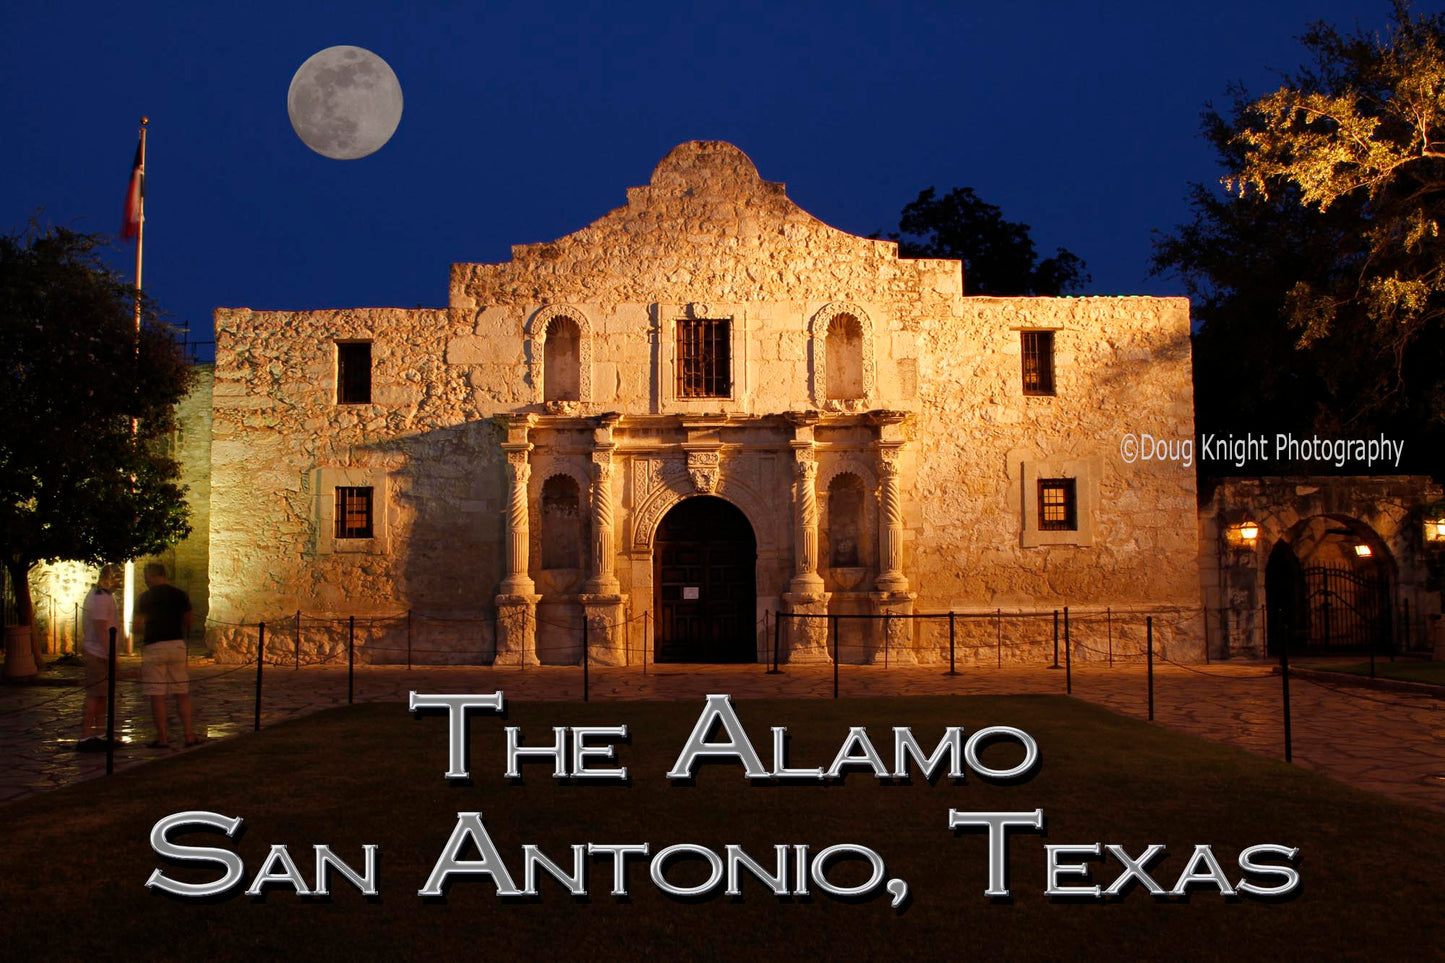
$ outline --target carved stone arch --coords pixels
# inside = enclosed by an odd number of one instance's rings
[[[861,453],[846,452],[828,459],[818,473],[816,487],[818,501],[824,508],[825,526],[820,527],[820,565],[831,570],[836,566],[836,506],[833,500],[833,486],[837,480],[850,476],[858,481],[863,499],[856,522],[857,559],[850,564],[871,570],[875,567],[879,552],[877,540],[881,493],[877,476]]]
[[[844,452],[824,459],[817,476],[816,487],[819,492],[827,492],[834,478],[844,474],[852,474],[858,477],[866,492],[876,495],[879,484],[877,476],[863,454],[855,452]]]
[[[549,325],[558,317],[565,317],[577,324],[579,345],[578,404],[585,405],[593,401],[592,370],[593,352],[591,324],[585,314],[571,305],[547,305],[537,310],[532,316],[527,326],[529,376],[534,392],[534,403],[541,405],[546,403],[544,370],[546,340]]]
[[[814,402],[820,409],[863,408],[872,407],[878,396],[874,342],[875,331],[872,319],[863,308],[851,302],[838,301],[827,304],[814,314],[810,324],[812,394]],[[841,401],[829,399],[826,381],[827,363],[827,339],[833,320],[842,315],[850,315],[857,321],[860,331],[862,398],[855,401]]]
[[[669,473],[663,485],[655,489],[634,509],[631,519],[632,553],[640,555],[650,554],[654,548],[657,530],[668,511],[686,498],[705,497],[705,493],[698,492],[686,474]],[[768,505],[754,488],[724,475],[722,480],[711,494],[730,502],[742,511],[753,528],[759,554],[774,550],[776,535],[771,525],[765,524],[768,514]]]
[[[580,462],[570,456],[554,457],[534,455],[531,462],[533,468],[528,483],[529,556],[533,569],[540,571],[544,564],[545,549],[544,540],[548,535],[544,519],[544,493],[548,482],[559,477],[570,479],[577,486],[579,521],[579,568],[585,567],[587,559],[586,545],[590,522],[590,484],[585,471],[580,468]]]

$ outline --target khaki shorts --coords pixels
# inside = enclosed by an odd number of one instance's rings
[[[85,688],[85,696],[88,698],[107,699],[109,675],[108,670],[109,657],[100,657],[87,652],[84,656],[84,675],[83,684]]]
[[[179,639],[148,644],[142,647],[141,695],[157,696],[189,694],[185,642]]]

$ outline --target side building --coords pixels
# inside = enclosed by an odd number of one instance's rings
[[[1156,612],[1160,641],[1178,658],[1200,658],[1198,531],[1194,466],[1155,459],[1130,461],[1125,437],[1193,438],[1188,302],[1181,298],[969,298],[959,261],[900,259],[896,244],[833,230],[796,206],[733,145],[695,141],[674,148],[624,206],[557,242],[515,246],[509,263],[454,265],[447,308],[216,312],[209,527],[210,644],[223,659],[249,657],[262,619],[279,647],[308,660],[336,656],[354,617],[361,659],[572,663],[587,655],[603,665],[662,661],[760,661],[772,656],[773,622],[783,616],[782,659],[832,659],[825,613],[893,617],[839,621],[836,652],[843,662],[930,661],[948,657],[949,620],[896,617],[951,612],[960,658],[1036,658],[1049,632],[1040,616],[1068,604],[1087,638],[1143,636],[1128,613]]]

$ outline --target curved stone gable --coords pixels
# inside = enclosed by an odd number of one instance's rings
[[[787,198],[783,184],[764,181],[746,153],[721,141],[693,141],[675,147],[655,168],[648,186],[629,189],[627,203],[583,229],[554,241],[513,246],[513,259],[505,264],[458,264],[453,267],[451,295],[453,307],[559,300],[693,301],[704,290],[708,300],[742,302],[785,297],[806,300],[877,300],[911,290],[961,294],[961,263],[956,261],[899,259],[895,242],[866,239],[828,226]]]

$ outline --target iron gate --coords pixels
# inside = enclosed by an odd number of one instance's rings
[[[1387,579],[1363,575],[1344,567],[1314,566],[1303,570],[1305,586],[1306,646],[1332,649],[1348,648],[1365,650],[1390,651],[1392,643],[1390,593]]]

